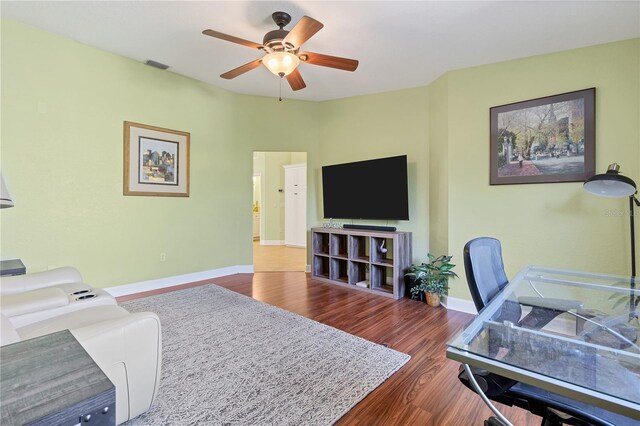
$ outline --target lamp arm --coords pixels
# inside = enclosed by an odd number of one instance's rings
[[[636,261],[635,259],[636,255],[635,250],[635,220],[634,203],[640,207],[640,203],[634,194],[629,196],[630,233],[631,245],[631,261],[632,271],[630,285],[631,289],[630,293],[629,310],[629,319],[630,321],[637,317],[636,311],[635,294]]]
[[[635,235],[634,206],[634,202],[637,203],[638,201],[634,194],[629,197],[629,205],[630,225],[631,247],[631,253],[632,275],[633,279],[636,275],[635,249]]]

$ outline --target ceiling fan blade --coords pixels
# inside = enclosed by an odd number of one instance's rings
[[[231,42],[246,46],[252,48],[263,49],[263,45],[233,36],[222,33],[209,29],[208,29],[201,32],[205,35]]]
[[[286,76],[286,78],[293,91],[301,90],[302,89],[306,87],[306,85],[298,69],[296,68],[293,72]]]
[[[219,76],[226,79],[232,79],[251,70],[260,66],[262,62],[262,59],[258,59],[253,61],[236,68],[225,73]]]
[[[298,56],[303,62],[315,65],[333,68],[348,71],[355,71],[359,64],[359,60],[344,58],[321,54],[310,52],[301,52]]]
[[[323,24],[316,20],[307,16],[303,16],[300,20],[283,40],[283,45],[297,49],[321,29],[323,28]]]

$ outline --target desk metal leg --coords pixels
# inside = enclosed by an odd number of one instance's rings
[[[513,424],[498,410],[484,393],[478,384],[468,364],[463,364],[466,373],[475,391],[482,399],[485,403],[498,418],[507,426],[513,426]]]

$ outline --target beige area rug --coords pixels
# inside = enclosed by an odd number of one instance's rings
[[[407,362],[409,356],[306,318],[214,285],[207,285],[126,302],[121,305],[131,312],[153,311],[162,319],[163,359],[160,389],[150,411],[130,421],[126,425],[331,425]]]

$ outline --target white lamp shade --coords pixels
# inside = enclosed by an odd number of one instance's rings
[[[2,173],[0,173],[0,208],[6,208],[13,207],[14,203],[11,195],[7,187]]]
[[[284,76],[288,75],[296,69],[300,62],[299,58],[293,54],[288,52],[273,52],[263,56],[262,63],[274,74],[280,76]]]
[[[634,181],[628,177],[627,177],[618,173],[620,168],[616,162],[608,166],[608,169],[606,173],[593,176],[584,183],[583,188],[587,191],[595,195],[612,198],[626,197],[631,196],[636,193],[636,185]]]
[[[620,181],[610,180],[595,180],[584,183],[584,189],[592,194],[612,198],[627,197],[632,195],[636,192],[636,188],[628,183]]]

